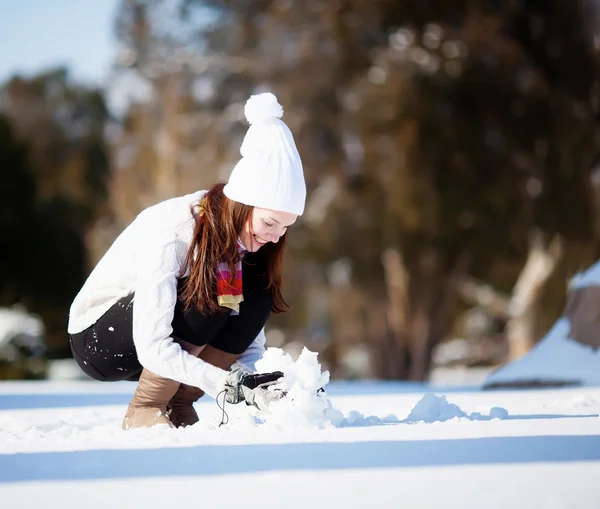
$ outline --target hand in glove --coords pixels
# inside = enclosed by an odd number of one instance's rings
[[[235,404],[245,401],[247,405],[254,405],[260,410],[264,410],[274,401],[281,399],[286,393],[281,390],[268,390],[269,386],[275,384],[284,374],[279,371],[267,373],[250,374],[238,369],[231,371],[225,382],[225,388],[226,392],[225,399],[228,403]]]

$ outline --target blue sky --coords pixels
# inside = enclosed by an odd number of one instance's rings
[[[114,19],[120,0],[0,0],[0,84],[17,72],[30,75],[53,66],[63,64],[68,66],[74,78],[79,81],[98,84],[102,83],[115,56],[116,42],[113,33]]]

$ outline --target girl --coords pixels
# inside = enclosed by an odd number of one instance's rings
[[[176,427],[190,425],[199,421],[192,404],[205,393],[215,398],[223,391],[228,402],[253,404],[262,410],[282,394],[267,389],[282,373],[253,374],[254,364],[264,353],[264,327],[272,311],[278,313],[288,309],[281,292],[281,265],[287,230],[304,211],[306,191],[301,161],[290,130],[280,119],[284,111],[273,94],[262,94],[250,97],[244,111],[250,126],[241,147],[242,157],[235,167],[227,184],[162,202],[143,211],[119,236],[92,272],[71,306],[68,330],[73,355],[83,371],[94,379],[104,381],[137,380],[138,384],[123,421],[123,429],[164,424]]]

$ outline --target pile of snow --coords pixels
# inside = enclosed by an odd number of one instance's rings
[[[561,317],[531,351],[522,358],[504,366],[491,374],[484,382],[484,388],[491,388],[507,386],[525,386],[540,385],[544,386],[577,385],[600,385],[600,351],[571,339],[569,335],[571,326],[569,318]],[[571,288],[581,288],[600,284],[600,261],[584,272],[576,276],[571,283]]]
[[[287,353],[279,348],[268,348],[261,360],[257,361],[256,366],[257,372],[283,371],[284,376],[280,383],[270,388],[274,390],[286,390],[287,396],[272,404],[267,412],[260,413],[260,417],[264,424],[281,429],[304,429],[315,428],[319,429],[338,426],[345,420],[343,414],[334,408],[330,400],[323,390],[329,382],[329,371],[321,372],[321,366],[317,359],[317,354],[304,348],[296,361]]]
[[[268,348],[261,360],[256,363],[256,372],[267,372],[280,371],[285,374],[278,384],[271,386],[270,390],[286,390],[286,397],[270,405],[268,411],[260,412],[254,410],[252,423],[241,415],[232,422],[231,429],[239,429],[257,426],[279,430],[319,429],[349,427],[361,427],[394,424],[401,422],[395,415],[391,414],[382,418],[371,415],[365,415],[355,410],[350,410],[347,415],[335,408],[327,394],[327,385],[330,379],[329,371],[322,372],[317,353],[304,348],[295,362],[290,354],[279,348]]]
[[[443,422],[455,418],[464,418],[468,416],[463,410],[456,405],[448,402],[445,396],[437,396],[434,394],[426,394],[414,407],[405,421],[412,422]]]
[[[282,371],[284,376],[280,383],[271,387],[271,390],[287,390],[287,396],[272,404],[267,412],[254,412],[254,424],[280,430],[299,429],[319,429],[339,427],[360,427],[393,424],[423,422],[428,423],[443,422],[456,418],[471,420],[480,420],[503,419],[508,417],[508,413],[504,408],[496,407],[492,408],[488,416],[477,412],[469,414],[456,405],[447,401],[446,397],[428,393],[414,406],[405,420],[400,420],[393,413],[385,417],[366,416],[355,410],[351,410],[346,416],[339,410],[334,407],[326,392],[326,387],[329,382],[329,371],[321,372],[321,366],[317,359],[317,353],[304,348],[295,362],[289,354],[278,348],[269,348],[262,359],[255,364],[258,372]]]
[[[490,411],[489,417],[477,412],[468,414],[455,404],[448,402],[446,396],[438,396],[432,393],[428,393],[414,407],[404,422],[423,422],[427,423],[442,422],[457,418],[463,418],[473,420],[507,419],[508,415],[508,411],[501,407],[493,407]]]

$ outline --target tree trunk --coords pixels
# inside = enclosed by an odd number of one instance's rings
[[[178,138],[177,125],[179,107],[178,76],[167,76],[157,88],[161,98],[162,114],[156,134],[156,174],[155,201],[162,201],[178,195],[178,182],[179,184],[177,157],[179,142]]]
[[[509,350],[509,359],[514,360],[524,355],[532,348],[536,341],[536,325],[537,319],[536,306],[539,301],[544,285],[552,274],[563,254],[563,246],[559,237],[555,237],[547,248],[544,244],[542,234],[538,231],[534,231],[530,238],[530,247],[527,260],[514,287],[512,296],[509,305],[509,313],[510,317],[507,323],[506,333]]]
[[[409,341],[407,314],[408,310],[408,274],[401,255],[396,249],[388,248],[382,254],[381,259],[384,270],[384,275],[387,293],[387,311],[386,315],[387,331],[383,338],[384,342],[380,355],[384,369],[381,374],[388,378],[394,379],[407,377],[407,353]]]
[[[538,231],[533,231],[530,237],[530,246],[527,260],[517,280],[510,297],[504,295],[487,284],[479,282],[471,278],[463,278],[458,285],[459,292],[464,299],[480,306],[493,316],[506,321],[506,335],[509,351],[509,359],[514,360],[522,356],[532,348],[536,341],[536,326],[538,318],[538,305],[543,287],[554,271],[563,254],[563,244],[561,238],[556,236],[546,248],[542,234]]]
[[[467,257],[460,255],[451,264],[438,252],[430,250],[423,254],[418,265],[409,271],[403,261],[402,255],[396,250],[389,248],[382,255],[388,299],[387,312],[388,337],[393,339],[380,354],[388,363],[393,362],[396,369],[390,368],[385,374],[393,374],[398,378],[420,381],[424,380],[429,372],[433,347],[443,339],[449,327],[451,319],[452,305],[456,296],[456,284],[463,278],[467,268]]]

